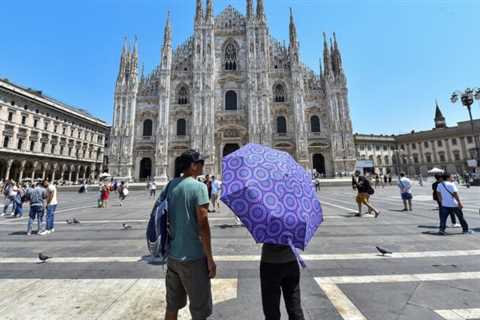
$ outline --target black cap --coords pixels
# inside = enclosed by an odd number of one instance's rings
[[[181,161],[187,166],[188,166],[192,163],[205,162],[205,158],[206,159],[209,157],[207,156],[202,156],[199,152],[191,149],[186,151],[180,156]]]

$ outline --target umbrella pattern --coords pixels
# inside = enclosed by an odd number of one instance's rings
[[[292,158],[288,153],[272,149],[262,145],[249,144],[224,158],[223,163],[223,189],[221,199],[239,218],[249,231],[257,243],[264,243],[290,245],[303,250],[314,235],[319,226],[323,222],[322,209],[311,181],[311,175]]]

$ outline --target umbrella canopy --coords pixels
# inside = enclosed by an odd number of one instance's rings
[[[428,173],[433,174],[439,174],[444,173],[444,170],[434,167],[434,168],[428,171]]]
[[[311,177],[289,154],[260,145],[254,144],[249,144],[225,157],[223,161],[223,188],[221,199],[238,217],[250,232],[257,243],[264,243],[288,245],[304,250],[323,220],[321,206],[313,187]]]

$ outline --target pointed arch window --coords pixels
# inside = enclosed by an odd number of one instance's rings
[[[321,131],[320,124],[320,120],[318,116],[315,115],[310,118],[311,128],[311,132],[314,133],[319,133]]]
[[[274,101],[277,102],[285,102],[285,90],[283,85],[279,84],[277,84],[274,89]]]
[[[153,128],[153,124],[152,120],[148,119],[143,122],[143,136],[146,137],[150,137],[152,136]]]
[[[229,71],[233,71],[237,70],[237,50],[236,46],[232,43],[229,43],[225,48],[225,70]]]
[[[178,104],[183,105],[188,104],[188,91],[186,87],[185,86],[181,86],[178,92]]]
[[[237,97],[237,95],[235,91],[229,90],[231,91],[227,91],[225,95],[225,110],[228,110],[233,111],[238,110]]]
[[[184,119],[178,119],[177,122],[177,136],[186,136],[186,120]]]
[[[277,133],[280,135],[285,135],[287,132],[287,127],[286,118],[283,116],[278,116],[277,119]]]

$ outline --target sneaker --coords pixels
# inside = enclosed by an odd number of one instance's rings
[[[476,233],[472,230],[467,230],[462,232],[464,233],[462,234],[472,234]]]
[[[55,231],[55,230],[53,227],[50,231],[49,229],[49,233],[54,233]]]
[[[448,234],[444,231],[440,231],[439,230],[438,235],[444,236]]]
[[[1,213],[0,216],[0,217],[4,217],[5,215],[5,213]]]
[[[48,230],[44,230],[44,231],[37,233],[42,236],[47,235],[49,234]]]
[[[378,218],[379,214],[380,216],[380,211],[376,211],[375,214],[375,218]]]
[[[27,232],[27,236],[31,236],[33,234],[31,232]]]
[[[453,223],[452,228],[459,228],[462,226],[458,223],[454,224]]]

